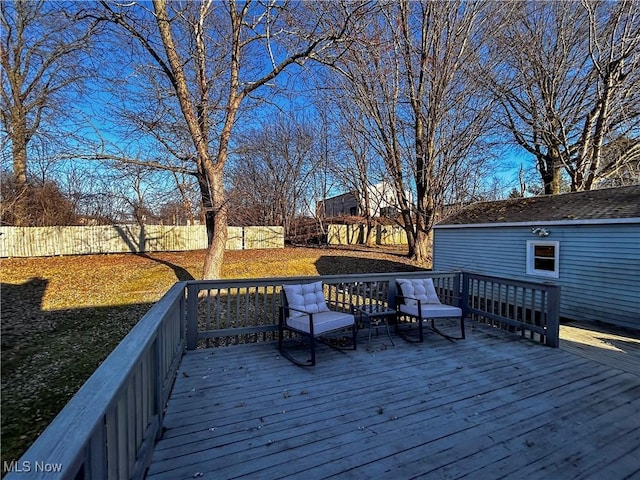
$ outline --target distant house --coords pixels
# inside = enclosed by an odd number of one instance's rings
[[[373,217],[390,216],[396,214],[399,210],[398,204],[393,187],[389,182],[381,182],[368,187],[369,199],[370,199],[369,216]],[[318,203],[318,213],[323,214],[328,217],[349,216],[366,216],[360,206],[358,192],[355,190],[347,193],[325,199]]]
[[[434,227],[433,270],[448,270],[457,269],[491,275],[555,283],[561,286],[560,317],[576,320],[599,321],[640,329],[640,186],[623,187],[558,195],[475,203],[446,218]]]

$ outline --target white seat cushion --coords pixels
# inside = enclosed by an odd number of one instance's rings
[[[345,313],[332,311],[325,311],[313,314],[314,331],[314,335],[333,330],[348,327],[353,325],[355,320],[353,315]],[[303,315],[301,316],[289,317],[286,322],[288,326],[307,333],[310,333],[309,322],[309,315]]]
[[[287,285],[283,286],[286,296],[288,307],[310,313],[326,312],[329,311],[324,296],[322,282],[318,281],[313,283],[296,285]],[[299,317],[303,317],[307,318],[307,314],[294,310],[289,310],[288,316],[292,318]]]
[[[418,279],[396,279],[397,283],[400,285],[403,297],[413,297],[411,298],[405,298],[405,304],[411,306],[417,306],[417,300],[420,300],[421,304],[439,304],[441,303],[437,295],[432,278],[420,278]]]
[[[423,319],[431,318],[460,317],[462,316],[462,311],[460,308],[443,304],[433,304],[421,303],[421,311]],[[418,316],[418,309],[417,305],[412,305],[400,304],[399,307],[400,311],[414,316]]]

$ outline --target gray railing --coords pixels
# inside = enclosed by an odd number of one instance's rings
[[[188,282],[188,316],[187,348],[191,349],[242,343],[273,340],[277,328],[281,285],[317,281],[322,281],[325,286],[325,295],[328,301],[346,306],[367,302],[375,302],[395,307],[394,300],[396,293],[395,278],[432,277],[441,302],[462,307],[465,316],[505,330],[519,332],[522,336],[542,342],[549,346],[557,347],[559,343],[559,286],[458,272],[430,272],[424,271],[380,274],[275,278],[252,280],[230,280]]]
[[[184,283],[178,283],[141,319],[87,381],[22,457],[19,461],[6,463],[2,468],[9,471],[6,479],[22,478],[71,479],[77,478],[98,479],[119,479],[142,478],[149,464],[155,443],[162,433],[163,414],[184,349],[185,314]]]
[[[288,277],[264,279],[201,281],[187,282],[187,319],[187,348],[191,349],[242,343],[274,340],[277,331],[280,296],[282,285],[319,281],[324,282],[325,296],[329,302],[342,306],[346,310],[352,305],[375,302],[395,308],[394,300],[396,293],[395,278],[432,277],[442,302],[458,305],[459,301],[459,273],[422,271],[412,272],[306,277]]]
[[[82,387],[20,460],[2,466],[9,472],[6,478],[99,479],[143,478],[151,459],[155,442],[161,436],[163,415],[178,366],[185,349],[274,340],[277,332],[281,285],[319,281],[324,282],[326,299],[345,308],[365,303],[380,303],[395,308],[396,278],[432,277],[441,301],[461,307],[467,316],[542,341],[547,345],[558,346],[558,287],[457,272],[432,272],[424,271],[354,275],[181,282],[176,284],[138,323]]]
[[[465,272],[462,276],[462,289],[463,307],[465,315],[470,318],[499,328],[518,333],[524,337],[533,339],[552,347],[559,347],[559,315],[560,287],[555,285],[520,281],[469,273]]]

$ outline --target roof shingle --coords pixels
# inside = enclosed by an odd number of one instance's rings
[[[444,219],[437,225],[452,225],[554,221],[589,220],[627,218],[640,218],[640,185],[630,186],[544,196],[475,203]]]

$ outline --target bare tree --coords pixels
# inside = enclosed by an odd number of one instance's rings
[[[2,44],[0,48],[1,80],[0,100],[2,128],[10,144],[13,169],[13,180],[17,198],[27,198],[29,148],[34,139],[48,133],[50,140],[56,139],[54,126],[63,122],[71,108],[65,100],[72,90],[79,86],[85,75],[81,68],[83,56],[88,46],[95,24],[86,22],[80,6],[50,2],[17,0],[13,2],[0,2],[0,22],[2,26]],[[18,200],[15,219],[18,225],[22,225],[27,213]]]
[[[402,110],[403,88],[401,69],[401,61],[390,30],[396,26],[380,13],[371,18],[357,45],[344,56],[340,62],[332,65],[341,76],[333,78],[335,95],[344,106],[343,113],[355,131],[368,142],[376,157],[383,159],[386,170],[393,183],[398,200],[398,206],[408,240],[409,256],[415,255],[415,236],[413,228],[412,210],[403,158],[403,127]],[[364,185],[358,185],[359,190]]]
[[[314,157],[316,132],[307,118],[290,114],[284,114],[264,122],[257,128],[251,129],[239,136],[239,146],[236,150],[229,174],[235,199],[229,206],[235,210],[234,216],[244,212],[244,218],[235,219],[234,224],[249,221],[254,224],[265,225],[283,225],[286,234],[291,236],[295,218],[301,209],[301,202],[307,190],[312,173],[315,169],[317,161]]]
[[[486,157],[482,142],[489,134],[490,103],[476,79],[481,53],[484,2],[403,2],[385,6],[376,22],[370,22],[366,41],[348,57],[340,68],[355,94],[352,99],[367,119],[362,132],[368,134],[372,145],[385,161],[387,172],[393,180],[409,244],[409,255],[422,263],[428,263],[430,246],[429,233],[443,206],[452,198],[460,198],[469,184],[473,185]],[[415,193],[416,205],[413,211],[408,193],[410,185]]]
[[[547,194],[560,193],[563,175],[567,175],[572,191],[589,190],[599,182],[627,168],[640,157],[640,143],[637,134],[639,116],[640,90],[637,86],[640,79],[640,3],[631,1],[603,2],[584,0],[580,2],[546,2],[525,1],[503,4],[499,11],[500,27],[496,27],[497,59],[493,79],[497,96],[503,107],[502,123],[518,144],[533,156]]]
[[[460,198],[469,184],[473,185],[478,177],[478,170],[485,159],[482,150],[484,139],[489,136],[490,103],[476,79],[483,41],[484,1],[419,2],[403,1],[399,7],[400,26],[396,39],[403,59],[408,91],[408,98],[411,108],[409,117],[414,133],[414,170],[416,190],[416,260],[425,264],[430,254],[430,240],[428,236],[437,217],[450,197]]]
[[[22,191],[22,196],[17,199],[16,194],[19,190],[15,187],[13,175],[8,172],[1,172],[0,177],[0,224],[7,225],[38,226],[76,225],[79,220],[73,203],[66,197],[58,184],[54,180],[30,181],[30,187]],[[17,202],[24,208],[16,209]],[[21,218],[17,218],[17,213],[22,214]]]
[[[160,72],[169,82],[172,94],[178,103],[191,144],[193,159],[200,175],[200,185],[209,228],[213,233],[203,268],[203,278],[219,278],[227,235],[228,209],[224,189],[224,171],[234,128],[240,109],[251,97],[286,70],[323,55],[336,47],[348,33],[360,5],[349,3],[330,7],[312,3],[282,4],[226,1],[220,3],[204,0],[198,3],[169,3],[165,0],[154,0],[152,16],[138,11],[136,19],[126,15],[140,6],[119,8],[102,2],[111,19],[133,36],[153,59]],[[226,96],[217,104],[211,98],[215,86],[225,90]],[[213,122],[213,109],[221,114],[218,124]],[[149,24],[150,16],[155,23]]]
[[[339,103],[339,107],[342,117],[338,124],[338,135],[344,147],[342,152],[331,166],[334,177],[341,180],[341,184],[345,186],[348,190],[356,193],[360,210],[364,219],[366,228],[364,242],[370,246],[374,243],[375,223],[374,218],[376,207],[382,203],[381,198],[377,198],[374,186],[385,181],[384,168],[375,168],[377,156],[374,155],[370,143],[362,133],[361,127],[365,122],[358,110],[352,108],[351,104]]]
[[[350,169],[343,155],[345,150],[338,131],[341,120],[341,112],[336,106],[335,99],[331,93],[331,89],[327,90],[323,73],[327,69],[317,66],[314,75],[310,76],[307,88],[314,94],[311,103],[313,111],[309,121],[316,124],[314,131],[314,146],[312,167],[308,175],[301,204],[297,212],[297,220],[294,225],[294,236],[303,236],[305,243],[310,241],[321,243],[325,242],[327,238],[327,217],[323,201],[334,193],[336,188],[348,188],[337,173],[346,171]]]
[[[608,5],[597,2],[582,0],[582,4],[587,11],[589,20],[589,57],[593,65],[596,78],[595,94],[591,108],[585,117],[581,134],[575,148],[577,152],[568,169],[572,182],[572,190],[590,190],[598,181],[617,175],[620,170],[632,170],[640,161],[640,139],[637,128],[640,123],[640,88],[640,14],[640,4],[631,0]]]

